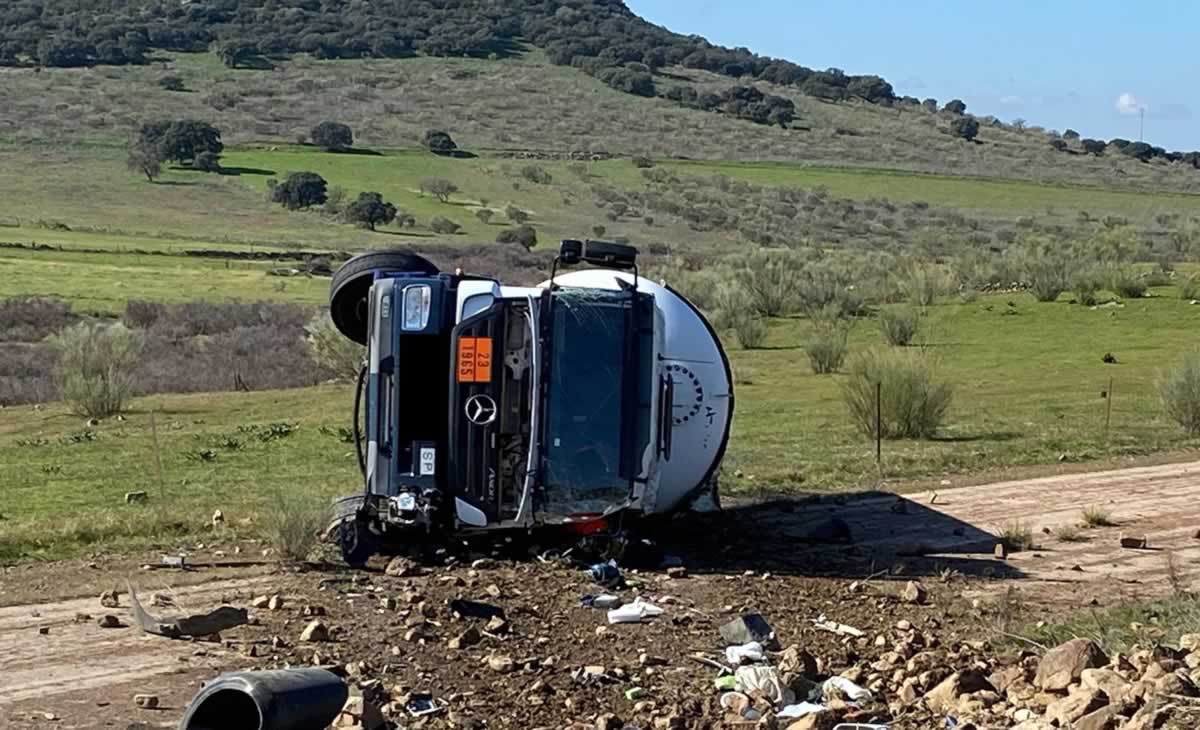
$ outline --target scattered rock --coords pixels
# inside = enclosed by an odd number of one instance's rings
[[[651,655],[647,653],[643,653],[639,655],[639,665],[646,667],[666,666],[668,663],[666,659],[661,657]]]
[[[1008,550],[1006,544],[1002,542],[997,542],[994,547],[994,557],[998,559],[1003,560],[1008,557]]]
[[[225,517],[222,510],[216,509],[213,513],[211,519],[211,524],[214,529],[219,529],[223,527],[225,523]]]
[[[475,627],[470,627],[461,634],[449,640],[448,645],[449,649],[457,650],[476,645],[483,639],[480,633]]]
[[[97,618],[97,625],[101,628],[120,628],[122,625],[116,616],[107,614]]]
[[[779,669],[785,673],[794,673],[809,679],[815,679],[818,673],[817,659],[805,649],[794,645],[784,650],[778,661]]]
[[[47,626],[41,626],[37,628],[40,635],[48,635],[50,632],[50,628]]]
[[[1191,634],[1185,634],[1180,637],[1179,644],[1182,650],[1194,653],[1200,652],[1200,634],[1193,633]]]
[[[497,673],[506,674],[512,672],[515,667],[515,662],[511,657],[504,655],[491,655],[486,660],[488,667]]]
[[[502,591],[498,585],[494,584],[489,584],[485,589],[485,591],[490,597],[495,598],[500,598],[502,595]]]
[[[380,598],[380,608],[385,611],[393,611],[397,609],[398,604],[395,598],[388,596]]]
[[[488,622],[485,627],[485,631],[494,634],[507,634],[510,628],[509,623],[499,616],[493,616]]]
[[[159,698],[157,695],[149,694],[135,694],[133,699],[136,707],[143,709],[155,709],[159,707]]]
[[[916,604],[922,604],[926,603],[928,595],[927,591],[922,584],[916,581],[908,581],[904,587],[900,595],[901,599],[907,603]]]
[[[1047,705],[1045,716],[1060,727],[1076,727],[1072,724],[1082,717],[1106,706],[1110,702],[1108,697],[1102,690],[1077,687],[1066,697]]]
[[[100,594],[99,601],[101,606],[107,608],[115,608],[119,607],[119,591],[112,590],[110,591],[105,591]]]
[[[267,608],[271,598],[265,595],[253,598],[251,602],[251,607],[255,609],[263,609]]]
[[[1068,641],[1046,653],[1039,662],[1033,684],[1039,689],[1052,692],[1060,692],[1068,689],[1071,685],[1080,680],[1083,670],[1090,668],[1100,668],[1107,664],[1109,660],[1100,647],[1093,641],[1081,638]]]
[[[392,577],[415,577],[421,574],[420,567],[412,560],[402,556],[397,556],[390,561],[385,569],[385,574]]]
[[[778,645],[774,631],[761,614],[750,612],[721,626],[719,631],[722,638],[728,645],[740,645],[752,642],[758,642],[767,648]]]
[[[490,558],[481,558],[471,562],[471,568],[477,570],[488,570],[496,568],[496,561]]]
[[[682,566],[675,566],[667,569],[667,574],[670,579],[682,579],[688,577],[688,572],[686,567]]]
[[[314,605],[307,605],[302,608],[301,614],[305,617],[312,617],[325,616],[326,612],[324,606]]]
[[[319,620],[313,620],[304,628],[300,635],[300,641],[313,643],[322,642],[327,642],[330,638],[328,625]]]
[[[960,696],[982,691],[994,691],[993,687],[981,673],[973,671],[965,671],[952,674],[924,695],[924,703],[927,708],[935,713],[944,714],[951,712],[957,705]]]
[[[276,594],[271,596],[266,607],[272,611],[277,611],[282,609],[284,605],[284,600],[281,595]]]
[[[594,726],[596,730],[622,730],[625,726],[624,722],[618,718],[615,714],[609,713],[598,715]]]
[[[143,503],[147,502],[149,498],[147,492],[143,491],[133,491],[125,493],[124,497],[126,504]]]
[[[1122,535],[1120,539],[1120,545],[1122,548],[1135,549],[1146,549],[1148,546],[1148,539],[1144,536],[1138,537]]]

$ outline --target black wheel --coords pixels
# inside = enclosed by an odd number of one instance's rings
[[[356,569],[363,568],[376,551],[375,541],[365,519],[359,517],[342,521],[339,526],[338,537],[339,546],[344,562],[349,566]]]
[[[427,275],[437,275],[440,269],[427,259],[417,254],[403,251],[378,251],[361,254],[348,260],[334,273],[330,290],[330,315],[341,334],[360,344],[366,344],[368,331],[367,312],[367,297],[376,273],[384,271],[417,273]]]

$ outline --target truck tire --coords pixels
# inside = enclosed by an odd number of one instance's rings
[[[437,266],[418,254],[400,251],[376,251],[358,255],[345,262],[333,275],[330,291],[330,316],[335,325],[344,336],[364,346],[367,342],[368,325],[367,318],[367,297],[376,274],[382,272],[405,272],[432,276],[439,273]]]

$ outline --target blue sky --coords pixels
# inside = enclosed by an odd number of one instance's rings
[[[699,34],[723,46],[744,46],[757,53],[783,58],[814,68],[838,67],[849,73],[875,73],[890,81],[899,95],[965,100],[969,112],[1056,129],[1073,128],[1086,137],[1138,139],[1140,109],[1145,109],[1145,140],[1172,150],[1200,150],[1199,103],[1189,99],[1200,69],[1200,45],[1194,38],[1200,23],[1200,1],[1062,0],[1046,3],[1023,0],[999,3],[902,0],[627,0],[628,7],[645,18],[679,33]]]

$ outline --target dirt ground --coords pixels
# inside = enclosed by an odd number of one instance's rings
[[[386,558],[358,573],[331,566],[283,572],[261,560],[237,562],[197,550],[195,571],[141,570],[142,557],[5,568],[0,577],[0,682],[0,728],[174,726],[202,680],[227,670],[318,664],[353,668],[397,693],[428,691],[448,704],[447,711],[410,727],[561,727],[608,712],[646,728],[654,708],[672,707],[694,717],[714,713],[714,670],[687,657],[696,652],[720,658],[719,625],[742,611],[762,612],[784,645],[804,646],[832,673],[882,652],[871,640],[904,619],[948,649],[987,637],[997,597],[1018,593],[1023,618],[1034,621],[1087,605],[1108,605],[1196,586],[1200,579],[1200,461],[1034,479],[897,495],[878,492],[729,507],[722,512],[688,515],[652,529],[668,553],[681,557],[687,577],[669,577],[665,570],[627,571],[626,600],[640,594],[665,609],[664,616],[645,624],[608,626],[603,611],[580,607],[580,597],[601,591],[570,561],[503,557],[473,569],[470,560],[421,568],[419,576],[386,576]],[[248,607],[255,596],[280,594],[280,610],[251,609],[251,624],[227,632],[219,641],[172,641],[133,629],[126,595],[117,609],[102,608],[96,596],[129,580],[145,599],[156,591],[170,596],[181,609],[150,609],[160,613],[201,611],[223,604]],[[474,623],[454,616],[448,603],[460,598],[486,602],[504,610],[507,631],[485,632],[477,645],[453,649],[447,643]],[[1061,542],[1049,531],[1079,521],[1084,506],[1107,509],[1117,526],[1085,531],[1082,542]],[[1037,547],[999,560],[993,553],[998,531],[1020,520],[1033,530]],[[310,606],[323,607],[333,641],[313,644],[298,640]],[[866,638],[852,642],[812,626],[819,614],[864,630]],[[915,578],[930,590],[929,602],[916,606],[897,599],[903,583]],[[610,681],[581,684],[570,675],[583,666],[603,666]],[[162,708],[148,711],[133,706],[134,693],[156,693]],[[513,659],[515,671],[498,673],[485,662],[497,654]],[[1120,536],[1147,536],[1148,550],[1120,548]],[[635,686],[646,690],[638,714],[624,693]],[[122,628],[100,628],[94,619],[108,613],[120,618]],[[644,666],[642,654],[663,658],[664,666]]]

